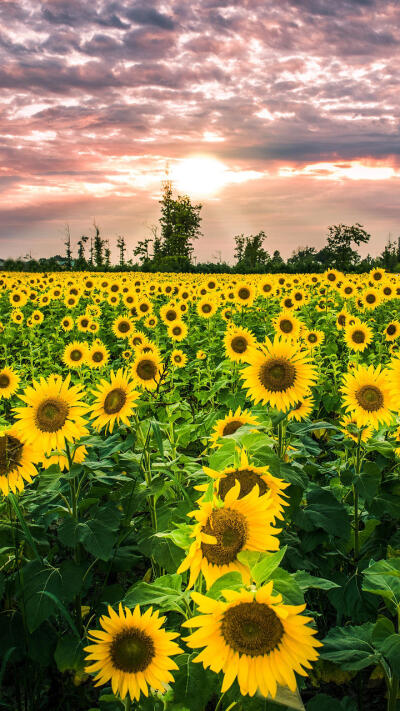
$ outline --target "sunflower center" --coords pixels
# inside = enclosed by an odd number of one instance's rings
[[[145,359],[140,361],[137,367],[137,373],[139,377],[143,380],[151,380],[155,379],[157,372],[157,368],[153,361],[149,359]]]
[[[352,292],[352,287],[348,287],[350,286],[347,287],[346,286],[344,290],[346,294],[351,294]]]
[[[92,360],[97,363],[101,363],[104,358],[104,354],[100,351],[95,351],[92,356]]]
[[[203,304],[202,307],[202,312],[205,313],[210,313],[211,311],[211,305],[209,304]]]
[[[382,391],[377,387],[373,385],[364,385],[356,392],[355,396],[358,403],[363,409],[370,412],[378,410],[382,407],[384,403],[384,399]]]
[[[352,335],[352,339],[354,343],[359,344],[364,343],[365,339],[365,333],[361,330],[356,330]]]
[[[228,608],[223,615],[221,623],[221,631],[227,645],[236,652],[252,656],[259,656],[267,654],[277,647],[283,637],[284,629],[280,620],[272,608],[265,604],[254,601],[252,602],[243,602]]]
[[[64,425],[67,419],[69,411],[69,407],[67,403],[60,399],[52,398],[48,398],[41,403],[37,409],[35,418],[38,429],[44,432],[48,432],[53,433],[59,431]]]
[[[72,361],[77,362],[82,359],[83,353],[78,349],[73,349],[70,354],[70,357]]]
[[[243,423],[241,421],[237,420],[232,420],[225,425],[222,432],[222,436],[227,436],[233,434],[241,427]]]
[[[122,333],[126,333],[130,330],[130,326],[129,322],[125,321],[121,321],[118,326],[118,330]]]
[[[280,323],[280,328],[282,332],[286,333],[290,333],[293,329],[293,323],[288,319],[283,319]]]
[[[372,304],[375,302],[376,298],[374,294],[368,294],[366,298],[367,303]]]
[[[155,650],[153,641],[149,635],[136,628],[125,629],[115,637],[110,647],[110,654],[113,665],[119,670],[128,673],[136,673],[144,671],[151,663],[155,655]]]
[[[308,341],[311,343],[315,343],[317,340],[317,335],[312,333],[308,335]]]
[[[141,303],[139,309],[142,313],[146,313],[147,312],[149,308],[148,304],[144,303]]]
[[[172,333],[176,336],[181,335],[182,331],[182,330],[180,326],[175,326],[174,328],[173,326]]]
[[[202,543],[201,545],[203,554],[209,563],[221,566],[233,562],[236,558],[237,554],[243,547],[246,541],[247,533],[247,526],[245,518],[241,513],[228,508],[224,509],[214,510],[209,517],[206,525],[202,528],[202,532],[215,537],[217,542],[214,544]]]
[[[344,326],[346,321],[346,318],[344,314],[342,314],[338,316],[337,321],[340,324],[338,325]]]
[[[249,298],[250,296],[250,292],[248,288],[244,287],[242,287],[241,289],[240,287],[238,294],[239,298],[245,300]]]
[[[293,302],[291,298],[286,298],[284,302],[284,304],[286,308],[290,308],[293,307]]]
[[[247,341],[244,337],[240,336],[236,336],[232,339],[231,344],[231,346],[232,350],[236,353],[240,353],[240,354],[245,352],[247,348]]]
[[[332,282],[335,281],[336,277],[335,274],[331,273],[330,272],[327,276],[327,279]]]
[[[0,388],[6,388],[10,385],[10,381],[11,382],[9,377],[6,373],[2,373],[1,375],[0,373]]]
[[[85,318],[81,320],[81,323],[82,327],[86,328],[87,327],[89,323],[88,319]]]
[[[259,379],[262,385],[268,390],[272,392],[283,392],[292,387],[295,382],[296,376],[296,370],[293,364],[285,358],[269,358],[261,367],[259,373]]]
[[[23,445],[16,437],[6,434],[0,437],[0,475],[7,475],[19,466],[22,456],[22,451]]]
[[[177,317],[177,315],[176,311],[172,310],[168,310],[166,314],[166,320],[170,321],[174,321]]]
[[[126,395],[125,391],[120,388],[115,388],[108,393],[105,399],[104,404],[104,410],[106,414],[111,415],[116,413],[120,411],[124,405],[126,401]]]
[[[176,363],[180,363],[181,361],[182,360],[180,355],[176,355],[175,354],[174,359]]]
[[[386,295],[390,295],[392,293],[392,289],[389,287],[385,287],[383,290],[384,294]]]
[[[226,495],[231,488],[235,486],[238,481],[240,485],[240,492],[238,498],[242,498],[251,492],[255,485],[258,485],[259,489],[259,495],[264,495],[268,488],[264,480],[257,473],[247,469],[239,470],[229,473],[219,480],[219,495],[222,500],[224,500]]]
[[[270,284],[264,284],[262,288],[265,293],[269,293],[267,292],[271,291],[271,287],[272,288]]]
[[[387,330],[387,334],[389,335],[393,335],[396,331],[396,326],[392,324],[388,326]]]

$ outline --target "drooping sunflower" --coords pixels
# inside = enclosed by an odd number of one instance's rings
[[[11,368],[5,367],[0,370],[0,399],[3,398],[7,399],[11,397],[17,390],[20,382],[20,376]]]
[[[26,406],[14,408],[17,420],[16,426],[23,441],[36,446],[43,452],[47,453],[53,450],[64,450],[66,441],[71,442],[88,434],[88,432],[84,418],[88,408],[82,399],[84,394],[80,385],[70,386],[70,375],[63,381],[62,376],[51,374],[47,380],[41,378],[39,382],[36,381],[19,396]]]
[[[344,330],[344,335],[346,344],[351,350],[362,352],[372,342],[373,336],[372,329],[366,324],[360,322],[352,326],[347,326]]]
[[[340,422],[340,426],[341,430],[345,437],[352,440],[357,443],[360,435],[361,435],[360,440],[362,442],[366,442],[371,437],[373,430],[371,425],[364,426],[363,428],[359,428],[354,418],[350,415],[345,415]]]
[[[386,341],[393,341],[397,339],[400,335],[400,322],[396,320],[392,321],[386,326],[384,330]]]
[[[121,368],[115,373],[111,371],[109,381],[102,379],[96,391],[93,392],[95,400],[90,409],[93,421],[93,427],[99,431],[104,427],[112,433],[115,423],[123,422],[124,424],[129,425],[131,415],[136,406],[136,401],[140,394],[134,389],[134,385],[128,373]]]
[[[243,387],[248,388],[248,394],[256,403],[260,402],[264,404],[268,403],[278,410],[285,411],[309,394],[310,387],[317,378],[316,370],[309,360],[307,356],[297,350],[296,346],[288,342],[276,338],[273,343],[268,338],[260,350],[253,349],[247,359],[250,365],[246,367],[243,374],[244,382]]]
[[[35,449],[32,445],[23,442],[17,429],[14,425],[0,432],[0,490],[5,497],[11,492],[15,493],[24,489],[24,482],[32,483],[32,478],[38,473],[35,464],[39,458]]]
[[[228,358],[235,362],[247,361],[248,354],[250,349],[255,347],[257,342],[252,332],[245,328],[239,327],[232,327],[227,330],[224,339],[225,352]]]
[[[178,349],[174,349],[171,354],[171,361],[176,368],[182,368],[186,365],[187,361],[187,356],[182,350]]]
[[[381,369],[379,364],[375,369],[372,365],[368,367],[360,365],[344,376],[344,384],[341,389],[344,396],[343,403],[347,411],[351,413],[358,427],[370,425],[376,430],[380,424],[390,424],[392,417],[392,411],[396,409],[396,402],[393,397],[393,384],[388,370]]]
[[[302,324],[299,319],[292,315],[292,312],[288,310],[284,310],[273,320],[273,324],[276,331],[278,335],[285,339],[293,339],[295,340],[299,338],[300,330]]]
[[[282,595],[273,595],[273,583],[269,582],[257,590],[223,591],[224,600],[215,600],[194,592],[192,596],[201,614],[183,623],[183,627],[198,628],[185,639],[190,648],[204,648],[194,660],[217,673],[223,671],[224,677],[221,692],[227,691],[237,677],[241,694],[253,696],[258,689],[264,697],[276,697],[277,685],[286,686],[295,692],[297,684],[294,672],[306,677],[312,662],[318,658],[317,648],[323,646],[314,636],[317,632],[307,624],[313,619],[299,614],[305,610],[305,604],[297,606],[282,604]]]
[[[283,507],[288,505],[284,491],[289,485],[281,479],[273,476],[270,471],[268,466],[260,467],[256,467],[250,464],[246,452],[242,451],[240,465],[239,467],[229,467],[220,472],[207,467],[203,467],[205,473],[216,481],[216,491],[219,498],[224,501],[228,492],[238,483],[239,487],[238,500],[245,496],[257,486],[260,497],[268,492],[270,493],[269,514],[273,522],[277,518],[282,518]],[[199,490],[206,489],[203,485]]]
[[[173,641],[179,634],[161,628],[166,618],[159,616],[159,612],[148,608],[143,615],[138,606],[132,611],[120,603],[118,614],[109,606],[107,615],[100,617],[100,624],[104,631],[90,629],[88,636],[90,643],[85,649],[87,653],[86,659],[88,666],[84,669],[88,673],[95,673],[96,687],[111,681],[113,693],[118,695],[124,700],[128,693],[131,699],[139,700],[141,692],[148,697],[149,687],[163,692],[167,684],[174,681],[170,671],[178,668],[171,656],[182,652],[177,643]]]
[[[140,386],[148,390],[153,390],[157,388],[161,375],[161,361],[157,354],[150,353],[146,353],[142,354],[138,354],[133,362],[131,371],[134,382],[136,386]]]
[[[167,330],[169,337],[175,341],[180,342],[186,338],[188,332],[188,328],[184,322],[179,320],[180,321],[176,321],[169,326]]]
[[[223,502],[217,498],[210,502],[200,502],[198,509],[189,514],[196,519],[191,537],[195,539],[177,572],[180,573],[190,569],[188,588],[193,586],[199,574],[203,573],[206,583],[207,589],[221,576],[228,572],[239,571],[245,584],[250,583],[250,572],[248,566],[238,560],[238,553],[245,550],[261,551],[277,551],[280,543],[274,535],[281,532],[271,526],[271,496],[269,492],[259,497],[258,487],[254,487],[245,497],[239,499],[240,485],[238,481],[226,494]]]
[[[257,418],[252,415],[249,410],[241,410],[240,405],[234,413],[230,410],[228,414],[222,419],[217,420],[210,436],[210,443],[212,447],[218,447],[221,443],[217,441],[222,438],[233,434],[244,425],[259,425]]]
[[[129,318],[121,316],[118,316],[114,321],[112,326],[112,330],[114,334],[117,338],[128,338],[133,331],[133,324]]]
[[[295,405],[293,409],[288,413],[287,418],[289,420],[301,421],[307,418],[311,413],[314,407],[314,402],[312,396],[306,396]]]
[[[104,367],[107,363],[109,359],[109,353],[106,347],[103,343],[97,341],[93,343],[90,349],[87,354],[87,363],[91,369]]]
[[[70,368],[80,368],[87,360],[88,348],[86,343],[81,343],[74,341],[65,347],[63,354],[62,359],[65,365]]]

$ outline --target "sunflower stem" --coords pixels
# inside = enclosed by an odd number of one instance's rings
[[[131,707],[131,703],[130,698],[128,692],[123,701],[124,709],[124,711],[130,711]]]
[[[359,496],[356,487],[353,482],[353,484],[354,514],[354,562],[357,563],[359,556],[360,543],[359,542]],[[362,431],[360,431],[358,435],[355,466],[356,476],[359,477],[361,466],[361,445]]]

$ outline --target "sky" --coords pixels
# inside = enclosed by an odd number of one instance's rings
[[[198,260],[221,259],[233,263],[234,235],[266,231],[268,252],[279,249],[286,258],[298,247],[324,245],[328,225],[359,222],[373,237],[364,252],[380,253],[389,237],[400,236],[400,90],[400,2],[383,0],[178,0],[167,2],[142,0],[0,0],[0,257],[64,253],[65,228],[68,223],[74,248],[81,234],[93,234],[94,219],[112,247],[120,234],[126,238],[129,259],[137,242],[149,236],[160,215],[161,182],[168,172],[176,191],[203,205],[202,236],[194,248]]]

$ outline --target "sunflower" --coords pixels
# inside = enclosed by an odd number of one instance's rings
[[[172,351],[171,356],[171,361],[176,368],[182,368],[186,365],[187,361],[187,356],[183,351],[179,349],[176,349]]]
[[[340,427],[342,432],[346,438],[351,439],[355,442],[358,442],[358,438],[361,433],[360,441],[365,442],[371,437],[373,430],[371,425],[364,426],[363,428],[359,428],[354,418],[350,415],[345,415],[340,422]]]
[[[222,308],[221,314],[220,314],[223,320],[227,321],[225,322],[229,322],[232,320],[233,312],[231,308],[224,308],[223,310]]]
[[[275,318],[273,322],[274,327],[278,335],[285,339],[298,339],[299,337],[301,325],[302,325],[300,320],[292,315],[291,311],[285,310]]]
[[[202,350],[201,349],[196,352],[196,359],[199,360],[203,360],[207,358],[207,354]]]
[[[240,466],[238,467],[227,468],[222,471],[217,471],[204,466],[205,473],[216,481],[216,491],[220,500],[225,500],[227,494],[238,482],[239,486],[238,500],[244,497],[257,486],[259,495],[262,496],[269,491],[270,495],[269,514],[273,522],[277,518],[282,518],[283,507],[288,505],[284,491],[289,485],[287,483],[271,474],[268,466],[260,467],[256,467],[250,464],[246,452],[242,451],[241,455]],[[201,490],[207,488],[207,485],[198,488]]]
[[[340,293],[344,299],[348,299],[352,298],[355,294],[356,293],[356,289],[354,285],[349,282],[345,282],[341,285],[340,289]]]
[[[83,416],[87,411],[87,406],[81,399],[83,395],[80,385],[70,386],[70,375],[63,381],[61,376],[52,374],[47,379],[41,378],[39,382],[33,380],[33,385],[26,389],[20,399],[25,402],[26,406],[14,408],[17,420],[16,426],[23,440],[29,444],[37,444],[43,452],[47,453],[54,449],[63,450],[66,442],[71,442],[88,434],[85,421]]]
[[[237,677],[241,694],[253,696],[258,689],[264,697],[276,697],[277,685],[287,686],[294,692],[297,687],[295,672],[306,677],[312,662],[318,658],[317,648],[323,645],[314,638],[316,631],[307,625],[313,619],[299,614],[305,610],[305,605],[297,606],[282,604],[282,595],[272,595],[273,581],[256,590],[222,591],[225,600],[214,600],[194,591],[191,596],[198,606],[199,615],[183,623],[183,627],[198,628],[185,639],[190,648],[204,648],[194,660],[218,674],[221,670],[224,674],[221,692],[225,693]]]
[[[248,394],[257,404],[260,400],[263,404],[269,403],[272,407],[284,412],[308,395],[311,385],[318,378],[314,367],[303,353],[298,352],[296,346],[276,338],[273,342],[266,338],[265,346],[261,346],[261,350],[253,349],[248,358],[249,366],[245,368],[243,375],[244,385],[248,390]]]
[[[63,354],[62,359],[65,365],[70,368],[78,368],[87,362],[88,348],[86,343],[81,343],[74,341],[65,347]]]
[[[11,319],[14,323],[19,324],[23,323],[24,319],[24,315],[20,309],[13,309],[12,313],[11,314]]]
[[[259,292],[259,294],[265,297],[268,297],[273,295],[274,289],[274,283],[272,278],[267,277],[262,279],[258,286]]]
[[[228,358],[235,362],[246,361],[250,349],[255,347],[257,342],[253,334],[248,329],[239,327],[232,327],[228,329],[224,338],[224,342],[225,352]]]
[[[161,375],[161,361],[158,355],[151,353],[144,353],[137,355],[132,365],[132,376],[136,386],[140,386],[148,390],[152,390],[156,389],[159,383]]]
[[[90,349],[87,353],[86,361],[90,368],[94,369],[104,367],[107,363],[109,359],[109,353],[107,349],[103,343],[99,342],[94,342]]]
[[[20,376],[11,368],[5,367],[0,370],[0,399],[3,398],[8,399],[15,393],[18,388],[20,381]]]
[[[152,312],[152,308],[151,301],[145,297],[141,297],[137,302],[136,306],[137,312],[140,318],[149,316]]]
[[[133,330],[133,325],[130,319],[126,317],[120,316],[115,319],[112,326],[112,330],[114,334],[117,338],[128,338],[131,334]]]
[[[160,309],[160,317],[164,324],[168,326],[175,321],[180,319],[181,316],[178,309],[176,308],[175,304],[169,303],[164,305]]]
[[[397,339],[400,335],[400,322],[398,321],[391,321],[385,328],[384,330],[386,341],[393,341]]]
[[[34,464],[38,461],[38,457],[34,447],[22,441],[17,429],[14,425],[0,432],[0,490],[5,497],[11,492],[15,493],[24,489],[24,481],[31,483],[33,477],[37,474],[37,470]]]
[[[219,440],[222,438],[233,434],[244,425],[254,425],[256,426],[260,424],[256,418],[252,416],[249,410],[241,410],[240,405],[234,413],[230,410],[228,414],[222,419],[217,420],[210,438],[211,447],[216,447],[220,446]]]
[[[381,282],[384,278],[385,274],[385,270],[380,268],[375,268],[370,271],[370,276],[371,280],[375,283],[377,283]]]
[[[32,322],[33,320],[34,325],[39,325],[43,322],[44,318],[44,316],[42,312],[39,310],[37,309],[32,312],[31,316]]]
[[[66,316],[61,320],[61,324],[60,324],[63,330],[67,332],[73,329],[74,325],[74,321],[70,316]]]
[[[112,433],[115,423],[123,422],[124,424],[129,425],[129,419],[136,407],[136,401],[140,394],[134,390],[134,385],[128,373],[120,369],[115,374],[112,369],[110,373],[110,381],[102,379],[96,391],[92,392],[96,399],[90,409],[93,421],[93,427],[99,431],[104,427]]]
[[[207,589],[220,577],[226,573],[234,571],[240,572],[245,583],[250,583],[250,572],[248,566],[238,560],[238,553],[245,550],[260,551],[275,551],[279,549],[279,540],[275,537],[280,531],[271,527],[271,496],[269,492],[259,497],[258,487],[254,487],[245,497],[239,498],[241,485],[237,482],[226,494],[223,502],[215,497],[212,502],[200,502],[198,509],[189,514],[196,519],[191,537],[195,539],[177,572],[180,573],[190,569],[188,588],[193,586],[200,572],[204,575]]]
[[[212,317],[216,313],[217,305],[214,298],[208,298],[206,297],[199,300],[196,307],[198,315],[203,318],[208,319]]]
[[[240,282],[235,289],[235,302],[242,306],[251,306],[253,303],[256,296],[256,291],[255,287],[247,282]]]
[[[378,290],[373,288],[366,289],[361,298],[362,303],[365,309],[372,310],[376,308],[382,302],[382,298]]]
[[[333,269],[330,269],[325,272],[324,276],[326,283],[330,285],[330,286],[334,285],[338,281],[343,279],[343,274],[337,270]]]
[[[350,315],[345,308],[337,314],[336,319],[336,326],[338,330],[341,330],[345,328],[347,324],[348,319]]]
[[[370,425],[376,430],[381,423],[390,424],[392,417],[391,411],[396,409],[396,402],[392,395],[393,385],[393,371],[383,370],[379,364],[376,369],[372,365],[368,367],[360,365],[344,376],[344,384],[341,389],[344,396],[343,403],[347,411],[350,411],[358,427]]]
[[[325,333],[320,330],[307,330],[304,335],[304,339],[306,347],[310,350],[321,345],[325,339]]]
[[[129,342],[130,346],[134,348],[144,344],[147,340],[147,338],[145,334],[140,331],[135,331],[130,335]]]
[[[148,686],[159,691],[164,691],[167,684],[174,681],[170,671],[178,668],[170,656],[183,652],[174,640],[179,634],[162,629],[162,625],[166,618],[150,607],[142,614],[138,605],[132,612],[120,603],[118,614],[109,606],[108,613],[100,618],[100,624],[104,631],[90,630],[88,634],[90,645],[85,648],[87,665],[85,669],[87,673],[95,672],[96,687],[111,681],[112,690],[124,700],[128,693],[131,699],[139,700],[141,692],[148,697]]]
[[[312,411],[314,406],[314,402],[312,396],[307,396],[298,402],[297,402],[293,409],[291,409],[286,418],[289,420],[301,421],[305,419],[310,415]]]
[[[372,329],[366,324],[360,322],[355,325],[346,327],[344,331],[344,335],[346,344],[351,350],[363,352],[372,341],[373,336]]]
[[[91,318],[87,314],[83,314],[78,317],[76,322],[77,328],[80,332],[84,332],[88,331],[91,322]]]
[[[168,327],[168,336],[175,341],[181,341],[185,339],[187,335],[188,331],[186,324],[181,321],[176,321]]]

